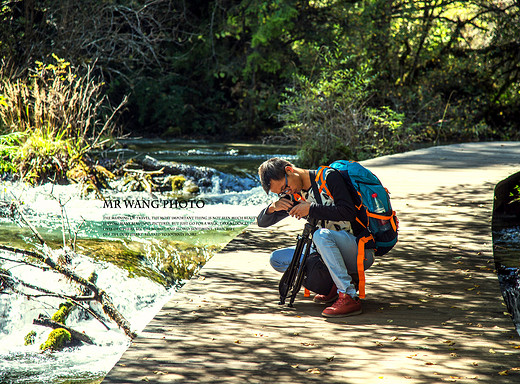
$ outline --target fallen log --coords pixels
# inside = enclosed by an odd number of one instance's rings
[[[80,276],[65,266],[55,263],[50,257],[34,251],[20,249],[4,245],[0,245],[0,249],[14,253],[20,253],[34,258],[45,264],[55,271],[65,276],[71,280],[89,289],[93,294],[92,298],[100,303],[107,316],[119,325],[129,337],[134,338],[137,336],[131,329],[131,325],[118,311],[113,304],[108,294],[104,290],[100,289],[94,284],[88,280]]]
[[[68,331],[71,335],[73,340],[77,340],[87,344],[93,345],[95,344],[89,336],[84,333],[75,330],[61,323],[55,321],[51,319],[46,316],[40,315],[38,319],[33,319],[33,324],[43,326],[49,327],[55,329],[62,328]]]

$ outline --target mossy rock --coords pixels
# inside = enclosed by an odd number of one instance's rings
[[[200,189],[196,183],[191,180],[187,180],[184,184],[183,189],[184,192],[188,194],[196,194],[200,192]]]
[[[52,316],[52,320],[58,322],[62,324],[65,324],[65,322],[68,316],[71,311],[73,306],[71,303],[66,302],[61,304],[57,312]]]
[[[34,331],[30,331],[24,338],[25,342],[24,344],[25,346],[32,345],[35,343],[35,338],[36,340],[37,333],[33,330]]]
[[[48,350],[57,351],[61,350],[70,342],[72,338],[70,332],[63,328],[57,328],[50,333],[48,337],[47,341],[40,346],[40,350],[44,351]]]
[[[79,160],[72,168],[67,171],[66,175],[68,179],[76,183],[82,184],[86,184],[87,186],[91,186],[96,189],[103,188],[110,189],[108,182],[108,180],[115,179],[115,175],[104,167],[100,165],[89,166],[84,160]]]
[[[186,179],[185,177],[181,175],[177,175],[170,178],[169,181],[171,182],[172,190],[173,191],[181,191],[183,188],[186,181]]]

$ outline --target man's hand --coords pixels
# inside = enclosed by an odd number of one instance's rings
[[[286,198],[282,198],[277,201],[272,203],[269,207],[268,209],[268,213],[272,213],[276,211],[287,211],[293,207],[293,202],[290,200]]]
[[[301,201],[300,203],[296,205],[289,211],[289,215],[298,219],[300,219],[309,215],[310,207],[310,203],[306,201]]]

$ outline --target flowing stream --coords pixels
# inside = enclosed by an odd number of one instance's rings
[[[18,248],[42,250],[41,246],[25,222],[29,222],[55,251],[56,260],[67,260],[67,267],[86,279],[94,270],[98,274],[97,285],[109,294],[116,307],[130,323],[133,331],[140,332],[175,291],[216,252],[251,223],[268,200],[257,179],[256,170],[261,162],[273,156],[282,156],[290,160],[295,160],[294,150],[288,147],[246,144],[223,144],[196,142],[172,142],[140,139],[124,141],[124,147],[103,153],[103,157],[123,161],[130,159],[141,160],[147,157],[162,162],[180,163],[185,167],[201,168],[207,177],[196,196],[178,198],[166,193],[120,190],[116,184],[113,190],[102,190],[104,201],[79,185],[45,185],[34,187],[6,180],[0,182],[0,202],[18,201],[20,213],[15,221],[8,217],[0,217],[0,243]],[[79,309],[74,309],[65,324],[90,336],[96,344],[67,347],[61,352],[40,352],[40,346],[47,338],[51,329],[32,324],[41,313],[51,317],[64,298],[41,296],[41,292],[16,284],[16,288],[26,294],[10,294],[0,286],[0,383],[98,383],[117,361],[131,341],[116,324],[106,319],[109,331],[100,322]],[[24,281],[38,287],[44,287],[60,294],[77,295],[77,288],[59,274],[21,263],[22,255],[0,251],[0,268],[9,272],[15,281]],[[32,331],[36,331],[33,344],[25,345],[24,338]],[[98,313],[103,312],[96,302],[91,307]],[[76,250],[65,252],[64,243]]]

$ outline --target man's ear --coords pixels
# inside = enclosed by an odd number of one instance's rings
[[[284,168],[284,169],[287,174],[289,172],[294,173],[294,169],[290,166],[289,165]]]

